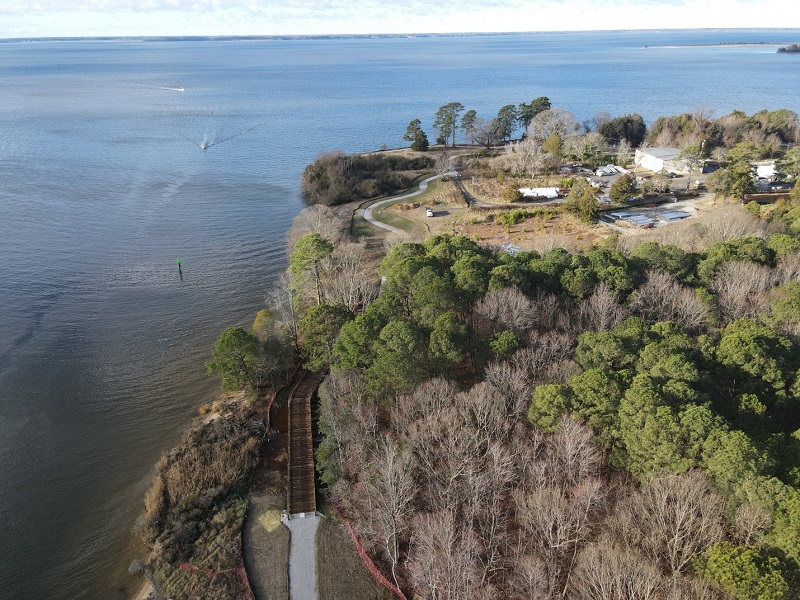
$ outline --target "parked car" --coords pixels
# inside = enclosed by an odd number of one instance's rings
[[[434,215],[434,213],[432,209],[430,208],[426,208],[426,217],[433,217]]]

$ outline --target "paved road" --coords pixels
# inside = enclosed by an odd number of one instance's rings
[[[387,230],[395,234],[404,239],[408,237],[407,233],[400,229],[379,221],[373,217],[373,211],[384,205],[420,195],[426,191],[429,182],[438,178],[440,176],[436,175],[428,178],[420,182],[418,190],[405,195],[393,197],[388,199],[377,202],[365,208],[363,215],[365,220],[376,226]]]
[[[293,516],[283,521],[291,533],[289,561],[289,576],[290,600],[317,600],[316,545],[316,533],[321,517],[315,514],[309,514],[305,516]]]

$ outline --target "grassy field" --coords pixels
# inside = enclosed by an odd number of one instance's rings
[[[414,220],[393,212],[387,210],[391,205],[387,205],[378,210],[373,212],[373,216],[378,220],[382,222],[402,230],[408,234],[411,238],[416,240],[423,239],[430,233],[429,228],[422,224]]]

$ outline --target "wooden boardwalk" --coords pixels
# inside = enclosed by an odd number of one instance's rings
[[[297,384],[292,391],[289,402],[289,487],[288,510],[291,515],[316,512],[315,486],[315,473],[313,449],[313,438],[311,408],[311,399],[324,374],[302,371]]]

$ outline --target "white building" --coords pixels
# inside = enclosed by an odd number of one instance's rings
[[[751,163],[756,169],[756,174],[759,179],[766,179],[770,181],[774,181],[777,175],[776,166],[775,161],[759,161]]]
[[[672,147],[659,147],[657,148],[648,148],[644,150],[636,150],[634,162],[637,166],[655,173],[659,173],[665,170],[670,173],[682,174],[687,172],[685,168],[677,159],[680,154],[680,149]]]
[[[607,165],[598,167],[595,173],[597,177],[611,176],[619,174],[626,174],[630,172],[623,167],[611,164]]]
[[[524,198],[540,198],[555,199],[559,196],[557,187],[541,187],[539,188],[519,188],[520,193],[522,194]]]

